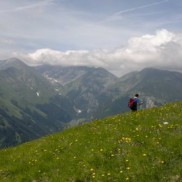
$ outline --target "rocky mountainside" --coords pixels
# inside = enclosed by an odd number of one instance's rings
[[[82,66],[76,67],[63,67],[47,66],[43,65],[45,66],[40,66],[36,68],[42,75],[46,78],[55,86],[57,91],[62,95],[69,98],[72,102],[72,104],[77,114],[75,116],[75,120],[86,121],[94,119],[105,115],[104,110],[102,114],[98,112],[103,105],[107,100],[109,101],[113,99],[113,94],[110,90],[109,86],[117,82],[120,79],[115,76],[106,70],[102,68],[80,67]],[[58,85],[60,82],[60,88]]]
[[[77,79],[85,74],[90,71],[94,69],[94,68],[83,66],[68,66],[70,67],[62,66],[57,65],[59,66],[44,65],[40,65],[40,66],[35,67],[35,69],[51,82],[53,84],[60,83],[58,84],[65,85]]]

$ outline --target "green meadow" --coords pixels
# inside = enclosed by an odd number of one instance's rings
[[[0,181],[3,182],[93,182],[121,182],[125,181],[134,182],[178,182],[182,181],[182,102],[176,102],[157,108],[142,110],[135,112],[128,112],[123,114],[117,115],[94,121],[48,136],[14,147],[0,150]]]

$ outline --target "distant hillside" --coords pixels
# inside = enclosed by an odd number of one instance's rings
[[[169,102],[180,101],[182,100],[182,95],[180,90],[182,89],[182,73],[156,69],[152,68],[146,68],[141,71],[137,72],[130,73],[121,77],[119,81],[118,81],[112,85],[111,84],[111,89],[119,99],[119,97],[126,97],[126,94],[129,98],[130,97],[136,93],[140,93],[140,98],[142,99],[144,103],[143,107],[148,108],[156,106],[159,106]],[[117,103],[117,98],[115,99]]]
[[[74,112],[69,100],[58,95],[57,94],[51,84],[40,74],[33,69],[17,59],[9,59],[11,60],[0,61],[0,124],[0,148],[3,147],[14,145],[57,131],[64,128],[65,123],[71,120],[72,114]]]
[[[63,182],[72,181],[76,182],[91,181],[95,182],[102,181],[117,181],[162,182],[173,182],[182,181],[182,170],[181,166],[182,162],[182,147],[181,143],[182,139],[182,113],[180,108],[182,108],[182,102],[175,103],[166,105],[162,107],[138,111],[134,113],[130,112],[121,115],[117,115],[92,122],[52,135],[8,149],[0,150],[0,181],[5,182],[36,181]]]
[[[98,68],[82,66],[70,66],[66,67],[58,66],[43,65],[36,68],[35,69],[39,72],[53,84],[59,94],[69,98],[72,102],[72,104],[77,114],[73,117],[76,122],[79,120],[82,121],[89,121],[96,118],[106,116],[104,111],[102,115],[98,114],[99,107],[100,109],[107,99],[112,101],[113,93],[108,90],[109,86],[120,79],[106,70],[102,68]],[[110,107],[107,104],[106,107]]]
[[[124,89],[123,92],[133,92],[136,90],[144,95],[147,94],[148,96],[152,96],[156,98],[160,99],[161,102],[180,100],[182,99],[182,94],[181,96],[180,91],[182,87],[182,74],[178,72],[174,72],[165,70],[161,70],[152,68],[146,68],[139,72],[136,72],[128,74],[122,77],[118,83],[116,84],[122,89],[120,90]]]
[[[74,107],[77,114],[74,118],[77,120],[91,120],[104,117],[115,114],[128,111],[127,103],[129,98],[135,94],[135,93],[139,93],[141,97],[140,97],[144,103],[142,107],[144,108],[148,108],[162,105],[169,102],[175,101],[182,100],[182,95],[180,91],[182,88],[182,73],[174,72],[165,70],[161,70],[152,68],[147,68],[141,71],[135,72],[130,73],[120,78],[118,78],[104,69],[102,68],[76,67],[69,67],[53,66],[43,65],[36,68],[40,73],[55,85],[56,83],[56,90],[61,94],[71,99],[73,107]]]
[[[110,85],[116,82],[117,78],[117,77],[102,68],[94,68],[77,79],[64,86],[62,90],[63,95],[66,96],[72,100],[75,109],[81,112],[78,112],[78,118],[82,118],[86,120],[89,120],[94,119],[98,117],[97,113],[101,106],[104,102],[104,99],[112,98],[113,94],[109,92],[108,87]],[[109,105],[106,106],[109,107]],[[105,114],[104,111],[103,114]]]

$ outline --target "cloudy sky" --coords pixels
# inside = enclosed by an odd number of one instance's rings
[[[98,67],[104,67],[116,75],[120,76],[130,71],[137,70],[147,67],[157,67],[176,70],[182,70],[182,0],[4,0],[0,0],[0,60],[7,59],[11,57],[16,57],[21,59],[28,64],[34,65],[46,63],[47,64],[72,65],[85,65]]]

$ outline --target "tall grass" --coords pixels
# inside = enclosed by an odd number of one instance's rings
[[[178,102],[158,108],[146,110],[142,110],[134,113],[130,112],[124,114],[112,116],[104,119],[95,121],[52,135],[30,142],[12,148],[6,149],[0,151],[0,181],[25,182],[68,182],[84,182],[88,181],[105,182],[118,182],[122,181],[141,182],[151,182],[182,181],[182,108],[182,102]]]

